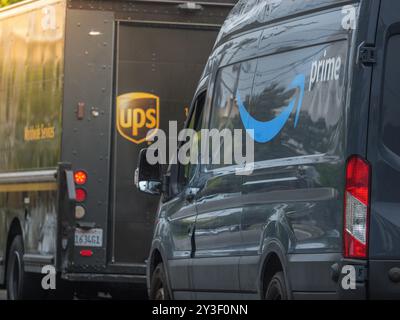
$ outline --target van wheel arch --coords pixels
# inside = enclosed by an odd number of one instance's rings
[[[260,271],[259,284],[259,294],[261,299],[265,298],[266,291],[271,280],[277,273],[282,272],[284,276],[286,284],[287,290],[287,295],[288,299],[291,299],[291,295],[290,284],[288,280],[287,273],[287,269],[286,256],[283,252],[281,245],[275,242],[274,242],[269,245],[269,250],[264,253]]]
[[[155,269],[159,263],[164,263],[163,258],[161,252],[157,249],[155,249],[152,253],[151,257],[150,270],[150,276],[151,278],[153,274]]]
[[[171,287],[171,283],[169,277],[168,269],[167,265],[167,261],[164,257],[160,249],[159,248],[155,248],[152,253],[151,255],[150,266],[150,275],[149,273],[150,279],[150,285],[152,280],[154,273],[156,269],[159,264],[162,264],[164,268],[165,276],[169,291],[169,296],[173,301],[173,293]]]

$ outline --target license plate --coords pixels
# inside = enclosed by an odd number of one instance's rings
[[[103,239],[103,230],[101,229],[94,229],[86,230],[77,228],[75,231],[75,246],[86,247],[102,247]]]

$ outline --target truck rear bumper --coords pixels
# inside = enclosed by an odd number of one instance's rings
[[[66,273],[61,275],[64,280],[78,282],[105,282],[120,283],[141,284],[146,285],[146,275],[139,275],[117,274],[106,274],[84,273]]]
[[[140,264],[109,264],[106,268],[99,270],[93,267],[89,269],[90,266],[79,266],[75,265],[70,269],[64,270],[61,275],[64,280],[78,282],[118,283],[137,284],[146,284],[146,266],[145,262]]]

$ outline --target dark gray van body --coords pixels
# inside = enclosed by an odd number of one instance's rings
[[[279,132],[270,136],[261,126],[255,134],[255,170],[248,176],[235,175],[235,166],[214,167],[207,165],[194,166],[195,173],[189,182],[178,186],[178,191],[165,197],[160,206],[147,270],[148,286],[152,286],[153,272],[160,263],[164,266],[169,292],[174,299],[264,298],[267,286],[275,273],[282,272],[286,283],[287,298],[299,299],[380,298],[400,298],[400,245],[399,194],[400,190],[399,111],[397,104],[400,64],[394,60],[399,51],[400,2],[394,0],[354,1],[327,0],[263,1],[239,1],[226,21],[203,75],[193,103],[191,117],[195,117],[195,128],[247,128],[240,115],[246,109],[250,116],[265,122],[271,121],[291,105],[298,108],[297,115],[293,112]],[[344,206],[347,159],[356,154],[369,162],[371,172],[368,259],[345,259],[343,254]],[[356,287],[346,290],[342,284],[346,274],[342,272],[344,266],[352,266],[356,272]],[[205,94],[204,112],[198,112],[198,102]],[[227,112],[219,112],[231,105],[237,105]],[[170,178],[171,183],[178,180],[173,173]],[[235,104],[226,102],[236,96]],[[244,99],[239,103],[238,94]]]
[[[10,249],[16,238],[20,239],[20,271],[31,274],[40,273],[44,265],[54,266],[64,279],[76,282],[102,284],[130,284],[145,292],[146,262],[150,246],[157,203],[153,198],[139,193],[133,185],[133,176],[138,154],[144,143],[145,132],[140,131],[140,137],[128,136],[129,128],[120,128],[118,103],[119,97],[147,95],[158,99],[156,119],[150,119],[152,128],[165,128],[169,120],[175,120],[183,126],[199,78],[217,37],[219,29],[235,2],[222,0],[212,1],[197,1],[196,6],[188,5],[188,1],[140,0],[131,1],[47,0],[31,0],[0,9],[0,132],[3,137],[0,143],[2,154],[0,162],[0,287],[12,282],[10,257],[15,258]],[[83,186],[75,185],[72,173],[82,169],[89,177]],[[80,203],[74,194],[77,187],[86,190],[86,199]],[[83,217],[75,218],[75,209],[78,205],[87,211]],[[136,109],[148,107],[142,104]]]

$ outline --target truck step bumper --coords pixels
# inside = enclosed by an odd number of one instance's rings
[[[64,280],[78,282],[104,282],[121,283],[142,284],[146,284],[146,275],[139,275],[117,274],[105,274],[83,273],[65,273],[61,275]]]

